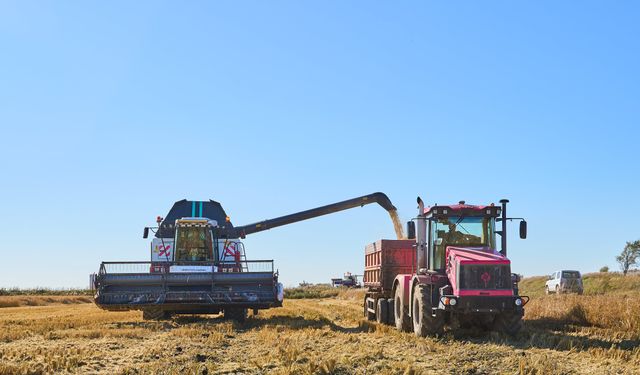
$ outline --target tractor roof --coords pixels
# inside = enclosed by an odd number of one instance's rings
[[[468,216],[498,216],[500,213],[500,207],[493,205],[472,205],[466,204],[463,200],[457,204],[451,205],[437,205],[425,207],[424,214],[428,216],[432,215],[453,216],[463,215]]]

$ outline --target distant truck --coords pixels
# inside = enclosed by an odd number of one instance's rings
[[[580,295],[583,294],[584,290],[582,279],[580,272],[575,270],[561,270],[550,275],[545,285],[545,290],[546,294],[555,293],[555,294],[570,293],[576,293]]]
[[[360,275],[354,275],[350,272],[346,272],[343,277],[344,278],[335,278],[331,279],[333,287],[339,287],[341,286],[351,288],[359,288],[363,285],[358,281],[358,276]]]

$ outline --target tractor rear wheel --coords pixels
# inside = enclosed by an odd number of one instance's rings
[[[514,336],[520,331],[523,326],[522,315],[514,312],[503,312],[495,317],[493,326],[494,330],[500,332],[505,333],[509,335]]]
[[[401,288],[396,288],[394,295],[394,317],[396,329],[402,332],[409,332],[411,329],[411,320],[408,313],[408,307],[403,303],[402,292]]]
[[[153,308],[147,308],[143,310],[143,320],[167,320],[171,318],[171,314],[169,312],[157,307]]]
[[[230,320],[234,320],[240,323],[244,322],[246,319],[248,314],[248,310],[245,308],[234,307],[224,308],[224,318]]]
[[[431,295],[424,286],[418,286],[414,289],[413,304],[413,310],[412,312],[414,333],[420,337],[425,337],[429,335],[439,335],[443,333],[444,329],[444,316],[442,311],[438,309],[435,310],[435,317],[432,311]]]
[[[388,320],[388,307],[386,299],[382,298],[377,299],[376,308],[376,321],[379,323],[383,324],[387,324]]]

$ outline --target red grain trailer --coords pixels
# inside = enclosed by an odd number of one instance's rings
[[[367,289],[364,302],[364,314],[370,320],[376,320],[381,323],[393,324],[393,284],[397,274],[412,274],[415,270],[415,240],[388,240],[382,239],[370,244],[365,247],[365,260],[364,285]]]

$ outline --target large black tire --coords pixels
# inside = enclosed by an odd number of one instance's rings
[[[414,288],[413,305],[413,309],[412,313],[414,333],[420,337],[425,337],[431,335],[441,335],[444,331],[444,315],[442,311],[438,309],[435,313],[435,316],[432,315],[432,309],[431,296],[429,292],[425,287],[419,285]]]
[[[390,326],[395,326],[395,316],[394,307],[395,303],[393,298],[388,298],[387,301],[388,319],[387,324],[392,325]]]
[[[233,320],[236,321],[240,323],[244,322],[246,319],[248,314],[248,310],[245,308],[233,307],[229,307],[224,309],[224,318],[229,320]]]
[[[376,308],[376,321],[379,323],[383,324],[387,324],[388,322],[388,307],[387,300],[382,298],[377,299]]]
[[[522,319],[522,315],[514,312],[503,312],[495,317],[493,328],[496,331],[504,333],[509,335],[514,336],[522,329],[523,325]]]
[[[155,321],[163,320],[167,320],[171,318],[171,314],[167,311],[164,310],[158,307],[154,307],[156,308],[147,308],[143,310],[143,320],[157,320]]]
[[[411,320],[408,313],[408,306],[406,306],[402,303],[401,288],[397,288],[394,294],[394,318],[396,329],[402,332],[410,332],[412,328],[411,324]]]

